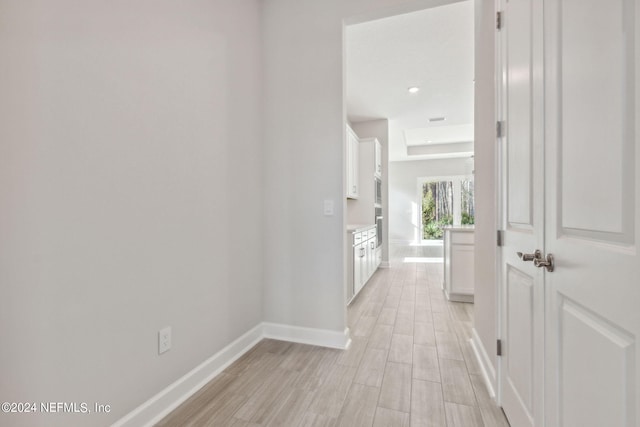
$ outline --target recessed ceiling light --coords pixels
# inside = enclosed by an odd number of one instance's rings
[[[418,87],[413,86],[415,87],[409,87],[408,90],[410,93],[416,93],[421,89]]]
[[[435,122],[444,121],[445,119],[445,117],[433,117],[428,119],[429,122]]]

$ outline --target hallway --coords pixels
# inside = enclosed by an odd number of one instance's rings
[[[393,247],[391,269],[379,269],[348,310],[348,320],[353,342],[349,350],[343,351],[269,340],[261,342],[158,424],[164,426],[393,426],[503,427],[508,425],[500,409],[495,406],[489,397],[469,343],[473,317],[473,305],[447,302],[441,293],[442,265],[437,259],[437,249],[420,247]]]

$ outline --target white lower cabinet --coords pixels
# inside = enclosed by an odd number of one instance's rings
[[[444,281],[443,286],[446,297],[451,301],[466,302],[474,302],[474,230],[472,226],[449,226],[444,228]]]
[[[364,286],[374,273],[380,264],[381,260],[381,248],[376,247],[377,242],[375,226],[370,226],[348,231],[347,241],[351,243],[351,250],[349,252],[347,301],[353,299]]]
[[[352,296],[356,295],[359,292],[363,285],[362,277],[364,276],[363,268],[364,260],[366,257],[366,244],[361,243],[355,246],[353,252],[354,257],[353,266],[353,292]]]

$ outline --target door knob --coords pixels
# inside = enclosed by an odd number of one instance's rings
[[[544,267],[549,272],[553,272],[554,270],[554,258],[553,254],[548,254],[546,258],[546,260],[540,259],[542,258],[536,259],[534,260],[534,264],[535,266],[540,268]]]
[[[523,261],[533,261],[538,260],[542,258],[542,255],[540,250],[534,250],[536,251],[532,254],[525,254],[521,252],[517,252],[517,256]]]

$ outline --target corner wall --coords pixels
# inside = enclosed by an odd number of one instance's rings
[[[3,64],[0,98],[0,395],[4,402],[96,402],[112,406],[109,414],[0,414],[1,426],[104,426],[113,423],[262,321],[262,216],[256,213],[263,200],[262,176],[260,0],[115,1],[2,1],[0,20],[0,54]],[[159,357],[157,333],[164,326],[172,326],[173,348]]]
[[[264,303],[265,321],[326,330],[343,331],[346,326],[345,260],[343,250],[345,228],[344,175],[343,155],[346,115],[344,101],[343,27],[345,22],[357,23],[455,2],[450,0],[352,0],[330,1],[295,0],[270,0],[263,3],[263,55],[265,67],[265,173],[264,177],[265,201],[265,299]],[[334,216],[323,216],[323,200],[333,200],[335,208]]]

